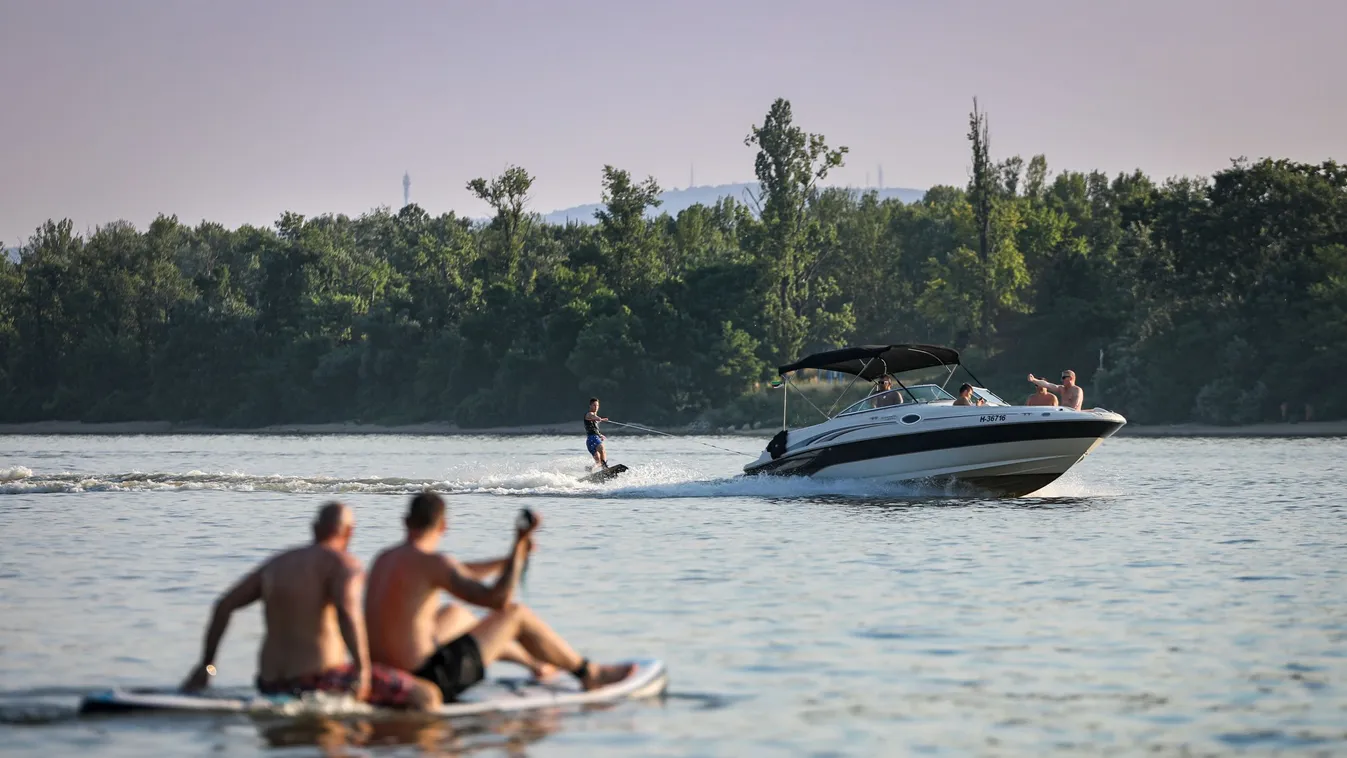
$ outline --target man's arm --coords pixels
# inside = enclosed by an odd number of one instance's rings
[[[457,565],[460,572],[469,578],[481,582],[503,570],[510,561],[510,555],[501,558],[469,562],[458,562]]]
[[[368,696],[371,667],[362,600],[364,581],[363,570],[354,558],[348,556],[343,559],[341,567],[334,572],[328,588],[330,598],[336,609],[339,629],[351,657],[359,673],[359,680],[356,693],[358,699],[365,700]]]
[[[195,691],[204,688],[208,681],[219,645],[226,630],[233,612],[260,599],[262,591],[261,566],[241,579],[218,599],[214,605],[211,619],[206,632],[201,659],[182,687],[185,691]]]
[[[448,556],[441,556],[441,571],[437,579],[437,585],[467,603],[496,610],[506,607],[512,599],[516,580],[528,551],[528,538],[516,539],[511,558],[505,562],[495,583],[489,587],[472,577],[465,565]]]
[[[1061,385],[1054,384],[1042,379],[1037,378],[1030,374],[1029,377],[1029,381],[1037,386],[1043,387],[1054,393],[1059,393],[1062,389]]]

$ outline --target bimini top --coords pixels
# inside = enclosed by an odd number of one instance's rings
[[[912,344],[894,345],[864,345],[817,353],[805,357],[795,363],[779,367],[778,372],[781,376],[803,369],[816,369],[851,374],[867,380],[874,380],[884,375],[940,366],[959,365],[961,357],[955,349],[940,346]]]

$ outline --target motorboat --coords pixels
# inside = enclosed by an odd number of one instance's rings
[[[1030,406],[1009,404],[981,385],[967,368],[963,367],[974,380],[971,404],[960,403],[945,387],[961,364],[959,352],[949,347],[914,344],[856,346],[813,354],[778,369],[779,379],[772,384],[783,389],[783,429],[774,436],[758,459],[744,467],[745,473],[934,484],[946,489],[1015,497],[1033,493],[1053,482],[1126,424],[1124,416],[1102,408],[1079,410],[1056,406]],[[827,420],[810,427],[786,429],[786,397],[793,388],[791,375],[809,369],[852,376],[851,383],[890,377],[898,385],[891,390],[874,392],[833,415],[819,410]],[[897,376],[914,372],[943,373],[943,382],[904,385]]]

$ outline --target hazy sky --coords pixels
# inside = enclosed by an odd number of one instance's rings
[[[791,99],[798,124],[852,150],[837,180],[859,186],[883,164],[886,185],[918,188],[967,181],[967,113],[974,94],[990,115],[993,158],[1044,152],[1052,169],[1144,170],[1158,177],[1212,173],[1236,156],[1347,160],[1346,5],[1330,0],[935,1],[666,1],[335,2],[331,0],[0,0],[0,242],[15,244],[47,218],[70,217],[80,230],[121,218],[143,227],[160,211],[189,222],[272,224],[282,211],[360,213],[380,205],[401,206],[403,170],[411,171],[413,200],[432,212],[486,213],[463,185],[517,162],[536,176],[532,207],[540,212],[598,200],[604,163],[655,176],[665,188],[687,186],[692,165],[698,185],[751,180],[753,154],[742,139],[778,95]]]

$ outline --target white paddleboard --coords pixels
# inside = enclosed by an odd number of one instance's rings
[[[442,705],[437,714],[449,717],[610,703],[623,700],[647,698],[662,694],[667,686],[667,671],[663,662],[655,659],[636,660],[633,672],[622,681],[592,691],[584,691],[574,677],[561,673],[548,683],[525,679],[494,678],[483,681],[465,691],[457,702]],[[79,714],[171,712],[216,714],[231,713],[281,713],[301,700],[291,695],[264,695],[256,692],[245,696],[227,696],[209,693],[185,694],[175,690],[133,689],[115,688],[88,694],[81,702]]]

